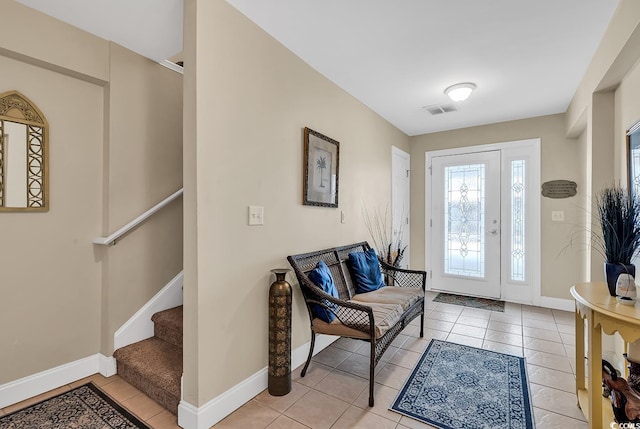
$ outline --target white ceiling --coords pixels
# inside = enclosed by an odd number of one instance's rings
[[[322,74],[409,135],[413,135],[563,112],[567,107],[618,4],[617,0],[308,0],[226,0]],[[20,2],[158,61],[174,56],[182,50],[182,0],[17,0]],[[475,82],[478,87],[468,100],[457,105],[459,111],[433,116],[422,107],[452,102],[442,93],[447,86],[466,81]]]

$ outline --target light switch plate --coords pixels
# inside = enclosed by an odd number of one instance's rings
[[[248,215],[248,224],[251,226],[255,226],[264,225],[264,207],[260,206],[249,206]]]
[[[555,222],[563,222],[564,220],[564,211],[552,211],[552,221]]]

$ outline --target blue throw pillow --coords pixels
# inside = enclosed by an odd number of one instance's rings
[[[334,283],[332,275],[328,267],[324,261],[319,261],[316,267],[308,275],[309,279],[317,286],[321,288],[326,293],[336,298],[340,298]],[[335,314],[329,310],[318,304],[313,304],[312,309],[316,316],[327,323],[331,323],[335,318]],[[338,306],[335,304],[324,300],[324,304],[335,311],[337,311]]]
[[[357,293],[364,293],[374,291],[383,286],[384,282],[377,256],[375,250],[372,248],[364,252],[351,253],[348,255],[349,261],[349,266],[355,282],[355,288]]]

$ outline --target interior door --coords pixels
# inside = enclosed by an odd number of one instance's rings
[[[500,212],[500,182],[501,160],[500,150],[467,154],[433,157],[431,166],[432,182],[432,210],[431,217],[433,264],[431,289],[460,294],[485,297],[499,298],[501,289],[500,276]]]
[[[410,225],[410,155],[396,147],[392,147],[392,206],[391,210],[392,222],[392,238],[394,244],[400,243],[400,247],[405,249],[400,265],[403,268],[408,268],[410,259],[409,249]]]

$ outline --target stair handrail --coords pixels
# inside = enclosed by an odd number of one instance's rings
[[[183,188],[181,188],[154,206],[119,229],[107,237],[98,237],[93,240],[93,243],[99,245],[104,245],[108,246],[114,244],[117,240],[128,232],[147,220],[147,219],[160,210],[178,198],[183,195]]]

